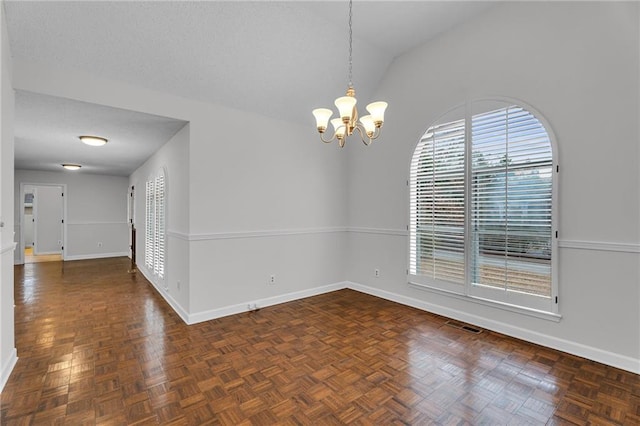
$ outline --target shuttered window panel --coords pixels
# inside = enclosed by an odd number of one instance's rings
[[[154,216],[155,218],[154,209],[154,180],[146,181],[145,208],[145,266],[152,270],[154,262],[153,254],[154,252]]]
[[[471,280],[473,284],[547,297],[551,296],[552,193],[552,170],[553,166],[551,145],[547,132],[536,117],[520,107],[514,106],[472,116],[472,128],[471,237]]]
[[[145,253],[145,266],[154,274],[160,278],[164,278],[165,268],[165,260],[166,246],[165,242],[166,222],[166,183],[164,173],[160,172],[157,176],[146,182],[146,196]]]
[[[154,272],[159,275],[160,279],[164,277],[165,249],[165,183],[164,174],[160,174],[155,181],[155,197],[156,209],[155,228],[154,261]]]
[[[465,275],[464,256],[465,233],[464,224],[465,189],[464,185],[465,129],[464,119],[429,128],[420,140],[411,164],[410,177],[411,198],[410,221],[410,271],[412,275],[426,276],[432,279],[463,283]]]

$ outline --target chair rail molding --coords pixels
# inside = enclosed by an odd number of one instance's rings
[[[211,240],[234,239],[253,238],[272,237],[296,235],[319,234],[346,232],[348,228],[344,227],[324,227],[320,228],[306,228],[284,229],[263,230],[241,231],[205,233],[190,234],[172,230],[167,231],[167,236],[188,241],[206,241]]]

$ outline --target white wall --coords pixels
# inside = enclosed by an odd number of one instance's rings
[[[3,388],[17,360],[17,356],[14,340],[14,282],[13,259],[14,242],[12,225],[13,221],[13,179],[14,157],[13,128],[14,106],[14,92],[12,88],[12,65],[4,9],[0,4],[0,136],[1,140],[0,149],[0,221],[4,223],[0,230],[0,360],[0,390]]]
[[[64,260],[74,260],[105,257],[124,256],[128,255],[127,197],[128,181],[126,177],[99,175],[77,172],[50,172],[23,170],[15,170],[15,185],[14,214],[17,233],[20,232],[21,206],[20,184],[57,184],[66,185],[65,201],[66,211],[64,246]],[[16,263],[24,263],[24,247],[16,251]]]
[[[346,154],[334,145],[322,145],[313,129],[312,117],[308,127],[236,111],[226,111],[221,118],[225,125],[213,129],[209,137],[203,141],[192,138],[190,157],[191,171],[190,235],[191,243],[191,313],[200,320],[245,310],[249,302],[262,306],[295,297],[297,293],[342,281],[344,277],[346,239],[344,234],[347,212]],[[266,284],[272,274],[276,276],[275,286]]]
[[[350,239],[348,280],[367,286],[370,291],[512,335],[640,372],[640,212],[638,104],[639,58],[638,3],[516,2],[501,4],[476,19],[396,59],[388,71],[376,97],[386,99],[390,105],[382,138],[367,152],[353,149],[349,151]],[[544,115],[558,139],[560,168],[559,195],[560,248],[559,259],[560,323],[535,318],[409,287],[406,276],[407,254],[408,193],[406,184],[411,156],[421,134],[444,112],[466,100],[485,96],[505,96],[523,100]],[[381,278],[373,278],[374,267],[381,269]]]
[[[137,231],[137,262],[138,268],[182,317],[186,320],[190,308],[189,299],[189,243],[183,236],[188,235],[189,223],[189,149],[190,127],[188,123],[179,131],[158,151],[129,177],[129,187],[134,186],[135,200],[135,214],[134,221]],[[159,173],[160,168],[164,170],[165,175],[167,208],[166,215],[165,265],[165,278],[161,280],[145,267],[145,261],[145,183]]]

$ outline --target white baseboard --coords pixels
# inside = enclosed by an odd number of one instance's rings
[[[83,260],[95,259],[102,258],[121,257],[125,257],[129,256],[129,252],[118,252],[116,253],[98,253],[79,255],[67,255],[64,260],[66,261]]]
[[[157,292],[171,307],[174,311],[185,323],[189,325],[189,315],[187,311],[182,307],[180,303],[173,298],[169,292],[157,283],[154,280],[148,273],[145,269],[138,266],[137,270],[145,277]]]
[[[410,297],[401,295],[352,282],[347,282],[345,287],[361,292],[450,318],[475,325],[480,327],[543,346],[562,351],[608,365],[638,374],[640,374],[640,359],[636,359],[579,343],[547,335],[489,319]]]
[[[158,291],[161,295],[170,305],[173,309],[186,324],[190,324],[188,322],[189,315],[186,310],[182,307],[180,303],[173,298],[168,292],[164,291]]]
[[[255,304],[258,308],[262,308],[301,299],[326,293],[346,288],[347,284],[345,281],[324,286],[285,294],[262,299],[251,300],[238,304],[201,312],[189,315],[189,319],[188,324],[193,324],[218,318],[245,312],[249,312],[248,305]]]
[[[4,364],[0,372],[0,392],[3,390],[10,376],[10,375],[18,360],[16,348],[13,348],[10,355],[8,360]]]

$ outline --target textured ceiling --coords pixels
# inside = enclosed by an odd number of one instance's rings
[[[15,169],[62,171],[61,163],[74,163],[82,165],[82,172],[125,176],[129,175],[186,124],[184,121],[49,96],[16,90],[15,139]],[[77,138],[81,135],[96,135],[109,137],[109,142],[101,147],[92,147],[84,144]]]
[[[212,102],[265,115],[298,120],[314,129],[311,109],[321,106],[331,106],[336,97],[342,95],[347,85],[347,27],[348,1],[194,1],[156,2],[106,1],[58,2],[4,1],[12,55],[17,58],[67,66],[105,77],[189,98]],[[355,1],[353,7],[353,80],[360,102],[367,104],[394,57],[461,23],[492,6],[490,2],[426,1]]]

